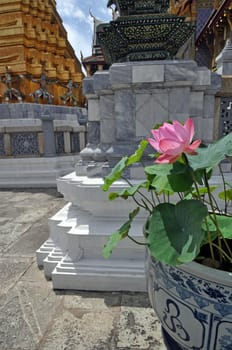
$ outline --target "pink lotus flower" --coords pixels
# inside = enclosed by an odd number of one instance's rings
[[[155,130],[153,128],[151,131],[153,138],[148,138],[148,141],[154,149],[161,154],[155,161],[157,163],[174,163],[181,155],[183,153],[191,154],[192,155],[197,154],[196,150],[199,146],[202,140],[197,140],[191,143],[193,138],[194,132],[194,125],[193,121],[190,117],[183,125],[175,119],[173,122],[173,124],[165,123],[162,126]]]

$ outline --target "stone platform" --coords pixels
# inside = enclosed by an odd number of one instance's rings
[[[59,193],[63,193],[65,200],[69,203],[50,219],[50,237],[37,251],[37,262],[39,266],[43,266],[46,277],[51,278],[55,289],[65,289],[111,291],[146,291],[144,264],[145,251],[144,246],[137,245],[128,239],[118,244],[110,259],[104,259],[102,255],[102,249],[110,234],[116,230],[127,219],[129,211],[134,209],[134,203],[126,201],[121,204],[109,202],[107,194],[100,189],[104,179],[98,178],[90,178],[83,176],[78,176],[73,172],[57,180]],[[143,241],[142,232],[145,217],[141,214],[131,227],[131,234],[139,240]],[[124,182],[118,182],[114,187],[115,191],[125,186]]]
[[[56,157],[38,157],[16,158],[10,158],[0,159],[0,188],[52,188],[50,187],[56,188],[57,184],[57,178],[71,172],[75,167],[76,162],[80,159],[79,154],[68,155]]]
[[[48,237],[48,219],[64,206],[64,199],[53,189],[26,189],[28,190],[0,190],[0,276],[1,280],[0,297],[0,350],[7,350],[144,350],[165,350],[161,337],[159,322],[150,306],[146,293],[137,293],[73,291],[53,290],[51,282],[47,281],[42,270],[38,269],[35,259],[35,252]]]

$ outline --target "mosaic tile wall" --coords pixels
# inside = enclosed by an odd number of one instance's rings
[[[219,123],[219,135],[220,137],[228,134],[231,132],[232,132],[232,97],[222,97],[221,100],[220,120]]]

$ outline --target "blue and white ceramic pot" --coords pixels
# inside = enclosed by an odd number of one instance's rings
[[[154,309],[162,324],[164,339],[167,349],[172,350],[232,350],[232,273],[212,269],[194,262],[176,267],[166,265],[154,260],[148,252],[146,262],[146,266],[148,289],[150,300]]]

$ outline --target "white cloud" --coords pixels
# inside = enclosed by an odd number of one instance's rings
[[[90,15],[89,10],[97,19],[108,22],[107,21],[111,20],[111,10],[107,9],[106,5],[108,0],[57,0],[57,10],[61,17],[65,28],[67,32],[69,41],[75,51],[76,55],[80,60],[80,51],[82,51],[84,57],[91,55],[92,51],[93,23],[93,19]]]
[[[112,11],[111,9],[106,7],[107,6],[104,6],[99,9],[100,10],[100,14],[102,14],[103,18],[109,18],[107,17],[111,18],[112,16]]]
[[[73,18],[74,17],[82,21],[86,21],[86,16],[83,11],[79,8],[76,8],[73,14]]]
[[[75,0],[74,1],[72,0],[66,1],[58,0],[57,3],[57,9],[61,16],[63,17],[67,17],[72,16],[73,12],[75,9]]]
[[[92,47],[91,48],[92,41],[91,34],[86,35],[85,33],[79,31],[75,28],[67,23],[64,23],[64,25],[67,31],[68,35],[68,39],[70,43],[75,51],[77,57],[80,59],[80,51],[82,51],[84,57],[91,55]]]

